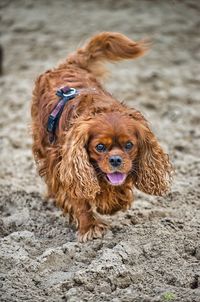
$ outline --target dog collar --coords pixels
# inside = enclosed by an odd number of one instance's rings
[[[68,101],[72,99],[77,95],[78,95],[78,91],[74,88],[71,88],[67,86],[65,86],[56,91],[56,95],[60,97],[60,99],[49,116],[47,124],[47,130],[49,133],[49,139],[50,143],[53,143],[55,140],[55,134],[56,128],[58,124],[60,117],[65,106]]]

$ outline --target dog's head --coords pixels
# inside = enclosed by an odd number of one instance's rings
[[[163,151],[154,135],[149,128],[147,122],[139,112],[127,109],[122,112],[113,112],[97,114],[94,118],[89,118],[88,120],[78,121],[67,134],[66,139],[66,143],[63,149],[62,161],[60,168],[61,181],[72,191],[75,197],[80,197],[95,198],[96,193],[100,190],[100,181],[106,181],[109,186],[119,186],[126,182],[126,179],[131,177],[135,186],[140,190],[146,193],[156,195],[162,195],[169,189],[171,168],[168,157]]]
[[[89,132],[90,132],[88,144],[87,148],[90,160],[92,163],[97,173],[98,177],[106,180],[109,184],[114,186],[123,184],[126,180],[127,176],[134,172],[134,161],[136,160],[138,153],[138,139],[137,128],[132,119],[118,112],[110,112],[112,113],[102,114],[97,117],[94,124],[91,128]]]

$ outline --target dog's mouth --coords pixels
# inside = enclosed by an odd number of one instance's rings
[[[112,173],[108,173],[107,172],[106,177],[109,183],[115,186],[122,185],[124,182],[127,176],[127,174],[125,173],[118,172],[114,172]]]
[[[117,186],[122,185],[125,181],[126,179],[128,174],[117,171],[111,173],[107,173],[102,170],[97,164],[96,162],[93,162],[94,167],[97,174],[100,178],[104,178],[110,185]]]

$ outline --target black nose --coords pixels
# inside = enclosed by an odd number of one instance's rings
[[[122,163],[122,158],[119,156],[111,156],[109,159],[109,164],[110,162],[111,166],[116,167],[120,166]]]

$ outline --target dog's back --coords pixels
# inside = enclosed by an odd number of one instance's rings
[[[98,80],[105,75],[106,71],[104,65],[105,61],[116,62],[123,59],[133,59],[137,57],[142,56],[147,49],[147,45],[144,41],[136,42],[119,33],[103,32],[92,37],[86,45],[74,52],[61,64],[56,68],[48,71],[38,77],[36,81],[33,93],[31,112],[32,118],[32,126],[33,144],[32,149],[36,160],[40,166],[39,170],[41,176],[46,173],[45,163],[47,156],[47,151],[55,147],[51,146],[48,139],[47,124],[48,117],[58,100],[55,94],[60,87],[67,85],[79,89],[96,88],[102,90],[101,85]],[[70,111],[70,107],[66,106],[65,111]],[[89,106],[88,105],[85,100],[85,106]],[[61,123],[63,118],[61,118]]]

